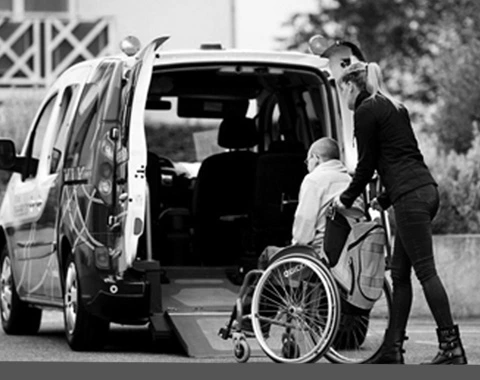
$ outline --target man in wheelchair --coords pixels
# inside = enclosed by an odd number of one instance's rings
[[[327,210],[335,196],[343,192],[350,185],[351,178],[345,166],[340,159],[340,150],[336,141],[325,136],[314,142],[310,147],[305,162],[309,172],[303,180],[300,188],[298,205],[295,214],[292,230],[292,245],[305,245],[313,248],[318,259],[328,263],[328,259],[323,250],[323,243],[325,234]],[[265,269],[275,256],[284,247],[267,246],[260,256],[258,262],[258,269]],[[353,218],[363,216],[364,208],[363,201],[360,196],[348,211]]]
[[[351,177],[348,173],[347,169],[340,159],[340,150],[336,141],[327,137],[315,141],[310,147],[305,162],[309,172],[302,181],[299,194],[299,200],[294,219],[292,230],[292,246],[299,245],[312,247],[317,258],[328,265],[328,259],[323,250],[323,243],[325,234],[327,210],[334,197],[346,189],[351,181]],[[285,247],[267,246],[259,257],[257,265],[258,269],[265,270],[278,256]],[[272,290],[270,305],[260,305],[260,314],[268,318],[273,318],[277,310],[271,305],[275,303],[275,298],[281,298],[282,294],[280,288]],[[363,200],[359,197],[352,208],[347,211],[356,218],[363,216],[364,210]],[[246,316],[250,314],[253,288],[246,294],[243,302],[242,315]],[[244,320],[242,330],[251,331],[251,322],[248,318]],[[269,325],[265,323],[261,325],[264,333],[268,333]]]

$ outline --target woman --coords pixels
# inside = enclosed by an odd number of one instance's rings
[[[372,201],[372,207],[378,210],[386,209],[393,204],[396,226],[396,236],[391,266],[393,285],[393,299],[390,323],[386,331],[385,340],[377,363],[385,364],[389,363],[404,364],[403,342],[406,338],[405,333],[412,302],[411,270],[413,269],[422,286],[429,307],[437,325],[437,335],[439,343],[439,351],[430,364],[466,364],[467,360],[460,338],[458,326],[453,323],[448,296],[436,271],[433,254],[431,222],[438,210],[439,200],[437,185],[424,162],[423,157],[419,150],[406,108],[390,96],[384,87],[380,69],[376,63],[357,62],[346,68],[340,79],[340,84],[344,89],[349,109],[354,110],[354,131],[357,143],[358,155],[358,162],[352,182],[344,192],[335,198],[334,205],[338,208],[342,209],[351,207],[352,203],[362,192],[376,169],[386,190]]]

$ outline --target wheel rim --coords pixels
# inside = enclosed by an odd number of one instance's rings
[[[77,315],[78,305],[78,287],[76,269],[73,261],[68,267],[66,276],[65,285],[64,308],[65,320],[67,333],[71,335],[75,328]]]
[[[1,274],[1,286],[0,290],[1,306],[1,314],[4,321],[8,320],[10,316],[12,304],[13,284],[11,266],[10,260],[8,256],[6,256],[3,262]]]
[[[344,347],[335,347],[335,342],[332,345],[326,355],[329,360],[336,363],[353,364],[368,363],[374,359],[379,353],[384,339],[384,335],[389,323],[391,308],[391,290],[387,280],[385,280],[381,297],[376,302],[374,306],[367,316],[361,316],[357,315],[353,318],[346,316],[342,317],[344,323],[349,323],[348,328],[340,327],[335,340],[344,342]]]
[[[338,325],[338,293],[331,278],[327,276],[327,270],[322,268],[322,264],[310,258],[306,259],[301,257],[288,257],[273,263],[265,271],[256,286],[252,303],[252,317],[253,327],[258,343],[266,354],[275,361],[281,362],[300,363],[315,361],[328,349]],[[262,327],[263,322],[270,324],[269,332]]]

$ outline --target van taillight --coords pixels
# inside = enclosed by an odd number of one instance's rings
[[[106,247],[96,247],[94,253],[95,251],[95,263],[98,269],[101,269],[106,270],[110,269],[110,258],[108,250]]]
[[[103,179],[99,181],[98,185],[98,189],[103,196],[108,196],[111,194],[112,190],[112,181]]]
[[[102,197],[107,203],[111,203],[111,196],[113,188],[113,181],[114,169],[113,165],[114,153],[114,144],[106,138],[101,142],[100,149],[101,153],[98,167],[97,182],[97,187]]]
[[[104,156],[110,160],[113,161],[114,149],[113,143],[106,139],[102,142],[101,146],[101,150]]]
[[[102,178],[111,178],[113,174],[113,167],[110,162],[105,162],[100,165],[100,174]]]

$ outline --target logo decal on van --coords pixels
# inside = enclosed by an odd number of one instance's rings
[[[84,182],[88,181],[91,177],[92,173],[91,169],[86,169],[86,167],[84,166],[78,166],[80,167],[75,167],[67,168],[63,170],[64,177],[64,181],[67,182]]]

